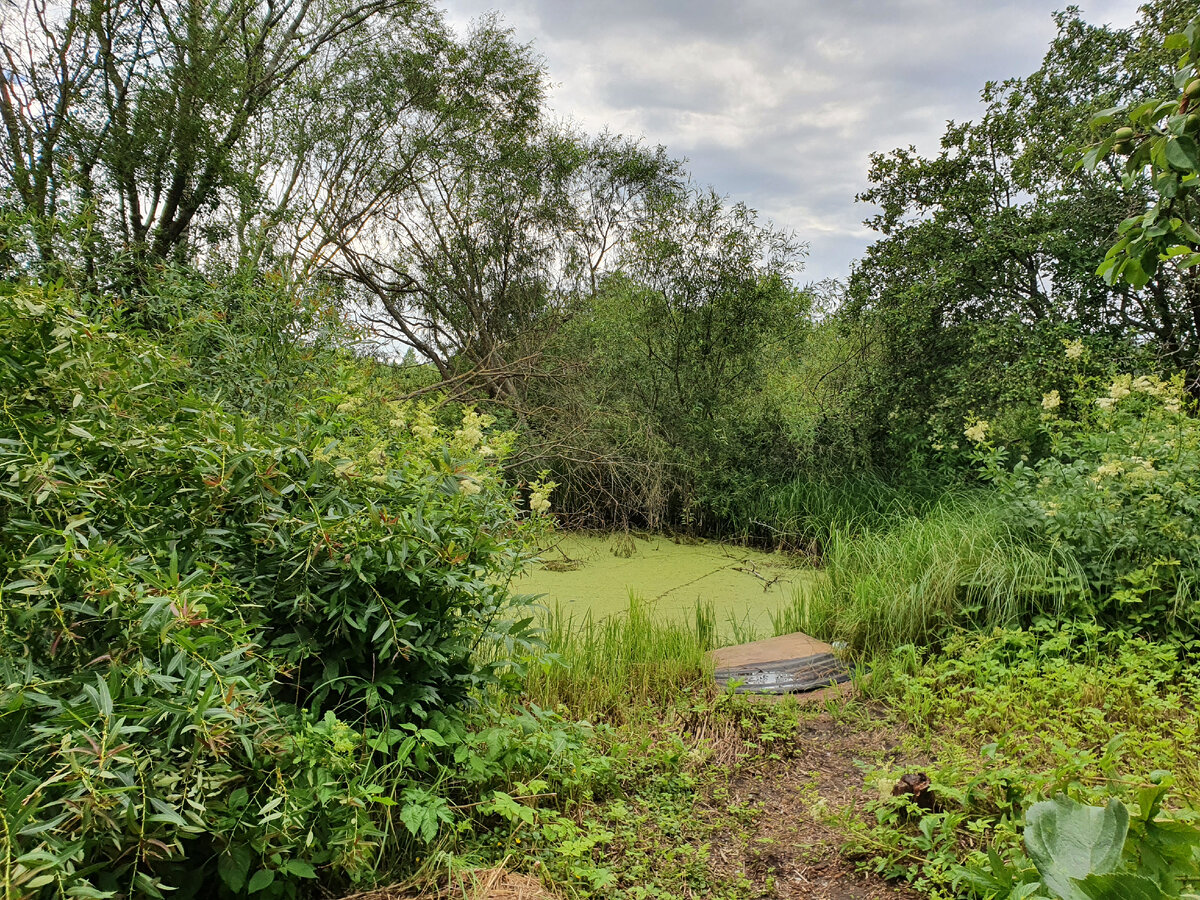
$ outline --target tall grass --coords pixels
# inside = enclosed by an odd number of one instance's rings
[[[924,644],[935,640],[949,625],[987,626],[1012,624],[1037,612],[1060,613],[1077,566],[1065,549],[1032,549],[1010,529],[999,506],[980,494],[944,498],[924,515],[901,516],[867,531],[856,531],[839,525],[831,529],[824,557],[826,574],[808,589],[797,589],[792,602],[771,618],[776,634],[803,631],[823,639],[845,641],[850,647],[867,656],[907,643]]]
[[[671,701],[686,691],[711,684],[712,665],[707,656],[716,641],[716,623],[712,606],[698,603],[692,621],[655,617],[652,605],[631,594],[627,611],[597,619],[589,612],[578,618],[558,604],[547,612],[543,624],[547,652],[541,663],[531,667],[526,676],[525,692],[529,699],[543,707],[567,706],[572,715],[623,722],[636,710]]]
[[[869,471],[828,477],[800,476],[755,495],[735,500],[728,514],[729,536],[768,545],[778,549],[821,556],[836,534],[842,536],[879,528],[902,517],[919,516],[935,505],[944,494],[944,487],[933,484],[894,484]]]

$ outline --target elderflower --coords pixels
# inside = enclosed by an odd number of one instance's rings
[[[1082,340],[1077,339],[1072,341],[1067,342],[1065,346],[1065,354],[1068,360],[1076,360],[1080,359],[1084,351]]]
[[[529,485],[531,491],[529,499],[529,508],[534,515],[544,515],[550,508],[549,494],[558,486],[555,482],[546,480],[547,472],[543,472],[539,480],[531,481]]]
[[[1161,383],[1156,379],[1146,375],[1142,375],[1133,381],[1131,387],[1133,391],[1158,396],[1161,392]]]
[[[412,424],[411,429],[414,435],[425,441],[432,441],[437,433],[438,429],[428,409],[420,409],[417,414],[415,422]]]
[[[1058,390],[1053,390],[1043,396],[1041,403],[1043,410],[1050,411],[1057,409],[1061,404],[1061,398]]]
[[[1118,462],[1110,462],[1102,465],[1096,471],[1097,476],[1104,477],[1113,477],[1119,475],[1122,471],[1122,465]]]
[[[983,443],[986,439],[987,432],[990,428],[990,423],[982,419],[978,419],[971,425],[964,430],[964,435],[970,440],[975,443]]]

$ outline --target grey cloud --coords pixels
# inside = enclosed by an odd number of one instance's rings
[[[869,152],[916,144],[921,151],[934,152],[947,119],[967,120],[979,113],[978,94],[986,81],[1028,74],[1036,68],[1054,31],[1052,13],[1061,0],[842,0],[676,0],[589,2],[566,0],[445,0],[451,20],[461,24],[493,8],[545,57],[555,89],[551,98],[556,111],[595,131],[604,127],[666,145],[673,155],[687,157],[696,179],[749,204],[811,244],[805,278],[843,276],[871,239],[860,222],[871,212],[852,198],[865,187]],[[1136,0],[1098,0],[1084,8],[1089,20],[1127,25],[1136,17]]]

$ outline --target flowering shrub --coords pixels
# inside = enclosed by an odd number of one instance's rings
[[[1063,590],[1075,597],[1081,612],[1091,612],[1107,625],[1159,636],[1170,635],[1190,641],[1200,638],[1200,432],[1200,422],[1188,414],[1190,405],[1180,376],[1165,380],[1152,375],[1121,374],[1106,382],[1080,377],[1073,396],[1063,398],[1057,390],[1046,394],[1042,402],[1044,425],[1050,439],[1051,455],[1032,464],[1018,462],[1009,470],[1003,464],[1003,451],[989,445],[979,422],[966,430],[980,447],[980,455],[1008,502],[1013,518],[1039,542],[1068,550],[1079,563],[1078,573],[1064,573]],[[1081,351],[1069,344],[1067,356],[1077,360]],[[1068,406],[1075,412],[1068,416],[1060,415]]]
[[[325,382],[285,426],[271,426],[243,416],[198,393],[190,366],[151,339],[80,312],[73,296],[57,289],[8,285],[0,287],[0,764],[0,857],[13,896],[163,896],[166,889],[200,883],[269,896],[294,896],[298,885],[319,875],[343,882],[362,877],[379,860],[390,805],[413,835],[437,832],[446,815],[429,818],[427,749],[446,746],[447,710],[473,686],[498,674],[476,660],[475,648],[489,640],[528,647],[526,626],[510,620],[506,583],[525,558],[519,514],[497,468],[510,440],[471,410],[457,426],[438,425],[427,408],[386,403],[386,386],[369,383],[366,366],[348,358],[314,375]]]

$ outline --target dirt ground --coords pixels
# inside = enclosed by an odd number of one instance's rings
[[[860,760],[896,762],[900,735],[874,723],[846,723],[826,713],[802,721],[791,755],[777,760],[757,760],[732,771],[725,803],[738,803],[754,813],[742,834],[728,834],[725,841],[713,847],[713,857],[731,872],[744,872],[760,896],[820,900],[881,900],[885,898],[915,898],[920,895],[860,872],[838,852],[845,836],[826,823],[830,811],[847,810],[859,815],[864,803],[878,788],[865,785]]]

